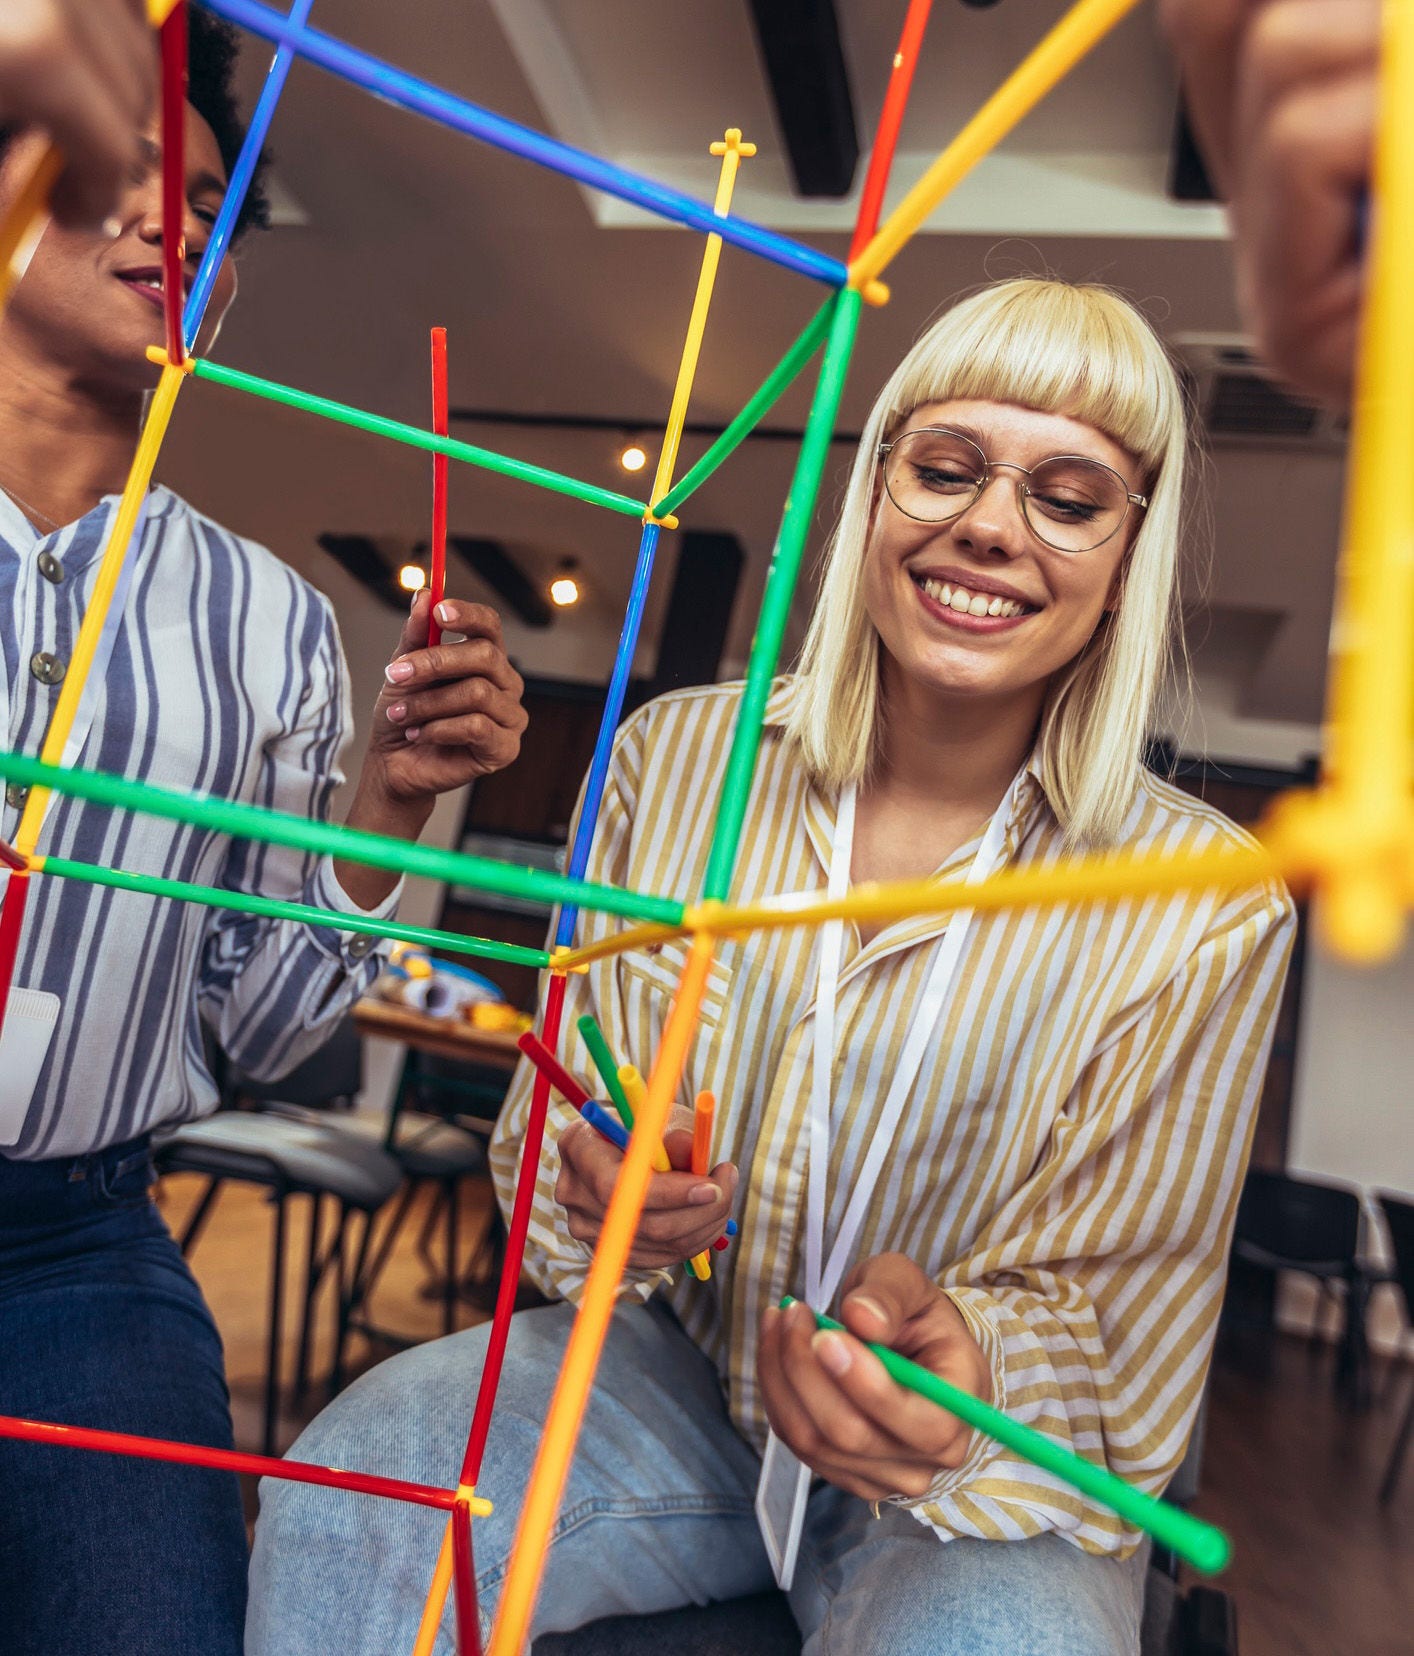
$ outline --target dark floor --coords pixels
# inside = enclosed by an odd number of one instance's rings
[[[1389,1445],[1414,1378],[1414,1365],[1393,1373],[1377,1364],[1373,1402],[1364,1412],[1347,1412],[1334,1399],[1330,1348],[1313,1350],[1288,1334],[1268,1337],[1249,1332],[1224,1344],[1214,1370],[1200,1512],[1231,1532],[1235,1560],[1221,1581],[1238,1602],[1242,1656],[1414,1656],[1414,1449],[1402,1485],[1387,1508],[1378,1506],[1376,1494]],[[258,1448],[270,1216],[256,1191],[233,1186],[228,1191],[193,1260],[225,1337],[239,1447]],[[412,1224],[395,1252],[376,1298],[374,1317],[416,1339],[440,1332],[441,1307],[426,1297],[426,1271],[413,1246],[419,1226]],[[199,1180],[172,1179],[163,1200],[171,1220],[176,1223],[197,1196]],[[471,1191],[461,1233],[470,1249],[487,1212],[485,1192]],[[321,1402],[317,1392],[303,1409],[289,1411],[284,1422],[286,1444]],[[289,1240],[291,1262],[303,1259],[303,1237],[297,1223]],[[387,1354],[359,1345],[356,1367]],[[481,1313],[463,1306],[462,1323],[479,1320]]]

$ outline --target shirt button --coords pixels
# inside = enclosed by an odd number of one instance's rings
[[[29,788],[16,783],[11,783],[6,786],[5,795],[7,804],[18,811],[23,807],[29,795]]]
[[[50,652],[37,652],[31,657],[30,669],[33,676],[41,682],[50,685],[58,684],[65,676],[66,664]]]
[[[366,956],[375,944],[376,940],[371,934],[361,933],[355,935],[347,942],[346,949],[349,957],[355,960],[360,960]]]
[[[56,585],[61,583],[64,577],[63,565],[58,558],[48,551],[43,551],[38,556],[37,562],[40,573],[46,580]]]

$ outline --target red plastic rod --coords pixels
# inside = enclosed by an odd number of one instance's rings
[[[872,238],[878,227],[884,197],[913,77],[931,9],[931,0],[910,0],[899,45],[896,52],[862,193],[859,211],[847,261],[852,263]]]
[[[12,982],[29,890],[29,874],[24,871],[15,871],[10,876],[0,906],[0,1030],[2,1030]]]
[[[472,1545],[470,1511],[465,1500],[457,1500],[452,1509],[452,1527],[453,1577],[456,1635],[456,1656],[482,1656]]]
[[[493,1322],[482,1367],[471,1428],[460,1476],[462,1484],[475,1485],[479,1478],[517,1295],[527,1234],[534,1200],[551,1084],[544,1070],[537,1070],[526,1129]],[[552,976],[546,997],[542,1028],[545,1040],[554,1043],[559,1037],[567,980],[564,975]]]
[[[56,1424],[0,1415],[0,1437],[117,1454],[313,1484],[448,1510],[457,1505],[457,1492],[384,1477],[271,1457],[109,1431]]]
[[[590,1096],[578,1082],[559,1062],[546,1044],[528,1030],[516,1043],[538,1070],[565,1099],[578,1110],[590,1101]],[[547,1015],[547,1034],[549,1020]]]
[[[188,31],[186,0],[178,0],[160,30],[162,78],[161,87],[161,126],[162,166],[161,179],[163,304],[168,362],[178,366],[187,359],[183,331],[186,190],[185,185],[184,134],[187,83]]]
[[[434,611],[445,595],[445,579],[448,495],[448,457],[444,454],[433,454],[433,499],[428,644],[433,647],[440,642],[441,630]],[[445,328],[435,326],[431,331],[431,350],[434,435],[449,436],[447,365],[447,337]]]

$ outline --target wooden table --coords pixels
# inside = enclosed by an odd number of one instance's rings
[[[371,997],[361,998],[354,1007],[354,1021],[361,1034],[399,1041],[416,1050],[440,1057],[501,1068],[509,1075],[521,1057],[514,1032],[479,1029],[463,1019],[434,1018],[413,1009]]]

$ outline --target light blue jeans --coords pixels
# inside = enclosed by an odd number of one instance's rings
[[[621,1307],[614,1316],[556,1527],[532,1632],[568,1631],[612,1614],[647,1613],[754,1593],[772,1585],[753,1510],[759,1458],[728,1420],[715,1370],[664,1307]],[[1051,1534],[1018,1543],[942,1542],[907,1513],[886,1506],[877,1521],[866,1503],[822,1482],[812,1494],[790,1603],[810,1656],[1135,1656],[1139,1647],[1144,1555],[1123,1562],[1091,1557]],[[402,1656],[411,1650],[445,1522],[441,1511],[266,1479],[251,1568],[246,1656]],[[486,1342],[484,1326],[401,1354],[366,1374],[309,1426],[291,1456],[447,1486],[456,1481]],[[558,1304],[516,1316],[478,1492],[497,1502],[494,1516],[474,1521],[474,1550],[483,1624],[489,1628],[573,1310]],[[448,1604],[436,1656],[452,1656],[454,1616]]]

